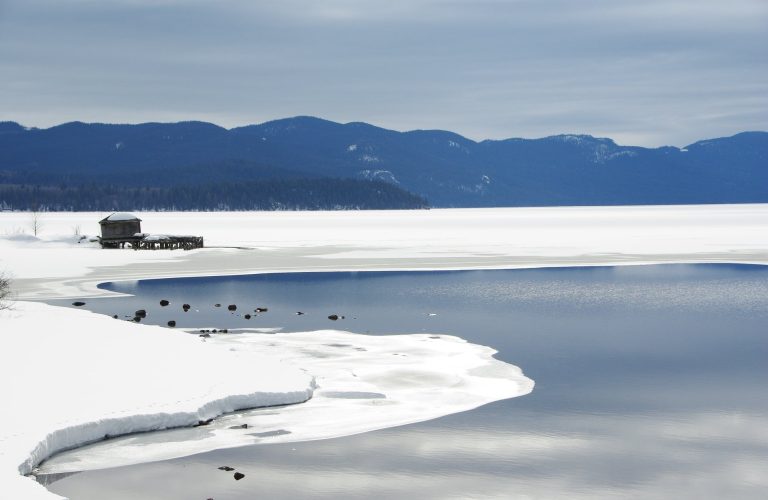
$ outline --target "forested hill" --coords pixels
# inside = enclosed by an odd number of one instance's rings
[[[433,206],[527,206],[768,202],[768,132],[745,132],[731,137],[700,141],[683,148],[672,147],[650,148],[620,146],[610,139],[579,135],[561,135],[537,139],[514,139],[476,142],[447,131],[395,132],[363,123],[342,124],[309,117],[297,117],[227,130],[212,124],[201,122],[125,125],[69,123],[46,129],[27,129],[14,122],[0,122],[0,203],[13,200],[44,203],[56,197],[60,206],[83,206],[66,200],[87,197],[89,185],[95,200],[104,189],[133,193],[155,193],[154,202],[170,206],[182,192],[198,192],[199,201],[190,200],[191,208],[210,209],[213,198],[217,207],[300,208],[308,204],[315,208],[412,208],[428,203]],[[39,197],[36,201],[22,192],[36,189]],[[122,206],[110,208],[138,209],[142,206]],[[338,195],[347,193],[349,199],[338,199]]]

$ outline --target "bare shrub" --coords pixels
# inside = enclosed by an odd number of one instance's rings
[[[31,211],[30,227],[34,236],[38,236],[38,234],[42,231],[43,223],[41,219],[41,213],[36,210]]]
[[[10,299],[11,289],[11,280],[4,275],[0,273],[0,310],[7,309],[11,307],[8,301]]]

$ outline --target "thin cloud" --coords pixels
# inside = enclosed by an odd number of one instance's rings
[[[643,145],[684,145],[699,139],[768,127],[768,3],[761,0],[651,0],[647,1],[495,0],[330,0],[236,1],[218,4],[203,1],[93,0],[7,0],[0,5],[0,117],[42,127],[70,120],[123,122],[201,119],[230,127],[293,115],[314,115],[340,121],[366,121],[393,129],[439,128],[452,130],[474,139],[541,136],[565,132],[593,133]]]

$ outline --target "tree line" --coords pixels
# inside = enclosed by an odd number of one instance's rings
[[[120,211],[124,210],[229,211],[262,210],[338,210],[369,209],[411,209],[428,208],[427,200],[389,183],[354,179],[314,178],[310,179],[270,179],[253,181],[229,182],[164,187],[150,186],[139,187],[114,184],[88,183],[73,185],[60,184],[54,185],[0,184],[0,209],[28,211]]]

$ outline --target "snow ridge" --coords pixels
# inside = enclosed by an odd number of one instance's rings
[[[0,484],[7,498],[56,498],[40,485],[24,476],[31,473],[40,462],[58,452],[120,435],[194,425],[237,410],[305,402],[312,397],[316,386],[314,377],[299,369],[255,352],[236,352],[186,333],[161,327],[137,324],[83,311],[27,302],[15,302],[13,310],[0,311],[3,348],[0,352],[0,377],[3,381],[0,396],[7,410],[0,414]]]
[[[228,413],[240,410],[261,407],[277,406],[305,402],[312,398],[313,389],[289,393],[254,392],[249,394],[235,394],[206,402],[197,408],[184,411],[164,411],[146,414],[132,414],[128,412],[118,416],[104,418],[93,421],[88,421],[50,432],[32,451],[27,459],[19,465],[18,470],[22,476],[32,473],[36,465],[56,453],[106,439],[129,434],[193,426]],[[312,386],[314,390],[315,383],[313,378]]]

